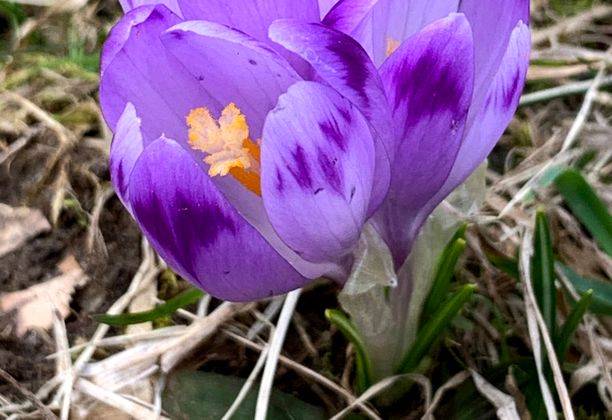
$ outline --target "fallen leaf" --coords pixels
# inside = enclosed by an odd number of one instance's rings
[[[21,247],[25,242],[43,232],[49,231],[51,227],[49,223],[40,210],[23,207],[14,208],[10,206],[0,203],[0,257]]]
[[[513,398],[509,395],[504,393],[488,382],[479,374],[475,371],[471,369],[470,371],[475,385],[478,390],[489,402],[495,406],[498,419],[503,420],[520,420],[521,418],[518,413],[516,404]]]
[[[89,280],[74,257],[70,255],[57,265],[61,274],[54,278],[24,290],[0,295],[0,312],[5,313],[15,312],[16,336],[23,336],[27,331],[38,328],[43,329],[50,329],[53,324],[53,313],[64,319],[70,314],[70,302],[75,289],[84,285]]]

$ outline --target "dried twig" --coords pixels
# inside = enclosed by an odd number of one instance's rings
[[[111,406],[120,410],[139,420],[149,420],[154,417],[152,410],[136,403],[114,392],[110,391],[84,379],[78,379],[75,384],[75,389],[107,405]],[[161,419],[170,420],[166,417],[162,416]]]
[[[435,392],[432,402],[427,409],[424,415],[423,414],[423,419],[429,420],[433,420],[433,413],[438,406],[444,396],[445,392],[458,386],[471,376],[468,371],[464,371],[458,373],[452,377],[443,385]]]
[[[356,397],[348,391],[317,372],[292,360],[280,354],[279,359],[280,363],[313,380],[344,398],[349,404],[356,400]],[[247,347],[260,352],[265,348],[265,346],[255,343],[246,338],[224,329],[222,332],[235,341]],[[381,419],[370,407],[363,403],[356,405],[367,415],[372,419]]]
[[[593,79],[584,81],[569,83],[565,85],[538,91],[522,95],[518,106],[524,106],[533,105],[533,104],[567,96],[586,93],[593,84]],[[608,76],[603,78],[600,84],[601,87],[606,87],[612,85],[612,76]]]
[[[185,334],[178,338],[173,340],[168,349],[162,356],[160,362],[161,369],[165,373],[169,372],[181,362],[187,356],[192,352],[204,341],[212,336],[218,329],[222,325],[231,319],[238,313],[250,310],[254,304],[225,302],[205,318],[197,320],[189,326]]]
[[[43,404],[34,394],[25,388],[8,373],[0,368],[0,377],[21,394],[38,409],[40,413],[45,420],[57,420],[57,418],[50,409]]]
[[[484,396],[495,406],[497,415],[500,420],[520,420],[520,417],[518,413],[516,403],[512,397],[500,391],[488,382],[479,374],[475,370],[470,370],[474,383],[481,394]]]
[[[334,416],[329,420],[339,420],[346,416],[351,411],[357,407],[359,403],[364,403],[387,389],[398,381],[408,379],[420,384],[424,390],[425,405],[428,406],[431,399],[431,385],[426,377],[418,374],[410,373],[388,377],[371,386],[356,400]]]
[[[532,43],[535,45],[543,43],[552,39],[557,39],[560,35],[579,31],[589,26],[592,21],[595,20],[604,18],[612,14],[612,6],[606,5],[600,5],[587,10],[572,17],[564,19],[558,23],[548,28],[533,31],[532,38]]]
[[[234,401],[221,420],[231,420],[235,413],[239,408],[242,403],[247,396],[264,366],[267,359],[269,346],[268,346],[263,349],[260,355],[256,364],[249,376],[246,380],[237,396]]]
[[[553,375],[554,381],[561,404],[565,420],[575,420],[571,400],[567,389],[550,335],[538,306],[532,286],[531,271],[531,258],[533,254],[533,247],[532,242],[533,236],[530,230],[526,230],[524,235],[520,254],[519,267],[523,285],[525,308],[529,332],[533,349],[533,354],[537,367],[540,384],[549,418],[556,418],[556,409],[547,383],[543,373],[543,364],[540,340],[544,343],[546,353]]]
[[[289,325],[298,300],[301,293],[301,289],[297,289],[289,293],[286,298],[275,330],[269,344],[270,348],[263,374],[257,400],[255,416],[255,420],[266,420],[270,396],[271,395],[274,377],[278,361]]]
[[[522,200],[532,189],[546,171],[557,163],[574,144],[578,137],[578,135],[583,128],[590,111],[597,92],[606,73],[606,63],[601,63],[599,70],[596,76],[593,80],[586,94],[582,105],[568,133],[558,154],[547,162],[521,189],[508,203],[504,209],[500,212],[499,217],[504,217],[513,206]]]

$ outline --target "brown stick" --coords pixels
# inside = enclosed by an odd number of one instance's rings
[[[539,30],[534,31],[532,35],[532,42],[534,46],[548,41],[550,38],[569,33],[576,32],[588,26],[593,20],[605,18],[612,13],[612,6],[604,5],[600,5],[584,12],[563,20],[555,25]]]
[[[0,377],[20,393],[38,409],[45,420],[58,420],[57,416],[47,407],[31,392],[25,388],[20,384],[7,372],[0,368]]]

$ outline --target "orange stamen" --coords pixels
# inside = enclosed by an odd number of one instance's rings
[[[187,117],[187,123],[189,127],[189,143],[193,148],[206,154],[204,161],[210,165],[209,176],[225,176],[229,173],[240,183],[255,194],[261,196],[261,183],[259,171],[260,159],[260,149],[259,142],[255,142],[249,138],[249,128],[245,117],[234,103],[230,103],[223,110],[218,120],[214,119],[207,108],[194,108]]]

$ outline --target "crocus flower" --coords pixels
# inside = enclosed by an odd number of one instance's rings
[[[486,6],[494,11],[482,12],[475,1],[436,1],[447,6],[425,7],[426,1],[339,1],[321,22],[321,11],[329,9],[334,1],[296,0],[201,0],[123,1],[126,14],[111,32],[102,54],[100,99],[104,115],[114,134],[111,150],[111,175],[118,195],[159,254],[175,271],[215,296],[230,300],[251,300],[289,291],[323,275],[343,282],[351,270],[354,252],[365,224],[371,220],[390,247],[398,267],[406,256],[419,228],[434,207],[484,159],[514,113],[524,78],[528,56],[527,0],[502,0]],[[379,36],[386,42],[384,53],[379,47]]]

